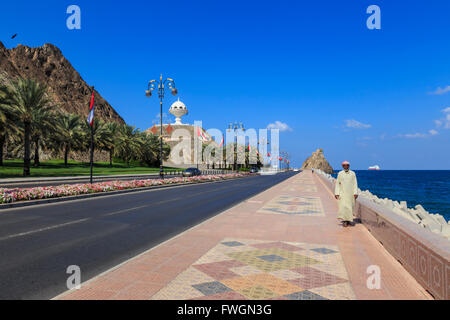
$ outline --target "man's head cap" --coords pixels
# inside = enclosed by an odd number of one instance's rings
[[[343,161],[345,162],[342,162],[342,166],[346,165],[350,165],[351,164],[347,161]]]

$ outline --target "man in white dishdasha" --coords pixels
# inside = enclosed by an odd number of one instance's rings
[[[338,219],[342,220],[342,224],[345,228],[352,223],[354,218],[353,213],[355,205],[355,201],[358,196],[358,189],[356,176],[354,171],[350,170],[350,164],[347,160],[342,163],[343,170],[339,172],[336,183],[335,190],[335,197],[339,202]]]

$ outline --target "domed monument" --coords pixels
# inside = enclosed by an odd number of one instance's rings
[[[185,168],[198,165],[194,161],[194,147],[198,142],[201,145],[208,145],[212,143],[216,143],[208,133],[202,128],[199,129],[202,134],[199,138],[198,131],[194,125],[182,122],[182,117],[188,114],[188,109],[184,103],[179,99],[170,105],[169,113],[175,116],[175,123],[163,123],[162,127],[163,131],[163,141],[171,147],[171,153],[168,159],[163,161],[164,166]],[[184,140],[180,139],[182,135],[186,135],[190,137],[188,144],[191,146],[191,152],[187,153],[177,154],[177,146]],[[161,124],[154,124],[153,127],[146,130],[147,133],[159,136],[160,134]],[[175,155],[184,158],[185,163],[177,163],[173,157]],[[198,164],[200,168],[205,168],[209,165],[205,164],[203,160],[200,160]]]
[[[187,108],[184,103],[179,100],[179,97],[178,100],[174,102],[171,106],[169,110],[170,113],[176,117],[175,121],[175,125],[182,125],[181,118],[183,116],[187,114],[188,114],[188,112]]]

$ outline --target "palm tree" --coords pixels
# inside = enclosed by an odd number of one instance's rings
[[[0,166],[3,166],[3,151],[6,139],[6,126],[9,122],[7,119],[7,114],[8,108],[7,110],[8,103],[9,93],[6,86],[2,85],[0,87]]]
[[[114,151],[117,138],[117,136],[119,133],[119,124],[115,122],[110,122],[106,123],[104,128],[107,132],[107,133],[110,137],[111,138],[105,145],[106,150],[109,151],[109,156],[110,166],[112,166],[113,158]]]
[[[116,137],[117,139],[115,145],[115,154],[122,158],[127,164],[129,166],[131,160],[137,158],[141,153],[141,148],[144,142],[140,133],[134,126],[124,124],[119,127],[118,134]]]
[[[160,163],[159,159],[160,155],[160,143],[158,137],[154,135],[143,132],[141,135],[141,139],[143,142],[139,155],[140,160],[150,167],[157,167]],[[167,159],[169,155],[171,150],[169,145],[163,142],[163,159]]]
[[[41,144],[43,144],[43,138],[53,133],[57,133],[56,125],[57,121],[59,115],[45,108],[37,110],[33,112],[31,126],[31,139],[34,144],[34,166],[36,167],[40,165],[39,156],[39,149]]]
[[[0,84],[0,166],[3,166],[3,154],[5,143],[9,140],[16,135],[20,134],[20,126],[16,126],[14,119],[14,115],[10,106],[11,100],[11,96],[12,92],[8,86]]]
[[[93,123],[93,126],[92,131],[93,129],[94,145],[95,149],[104,150],[109,150],[110,145],[111,145],[113,140],[111,135],[104,121],[100,119],[95,119]]]
[[[56,123],[57,129],[57,139],[64,148],[64,163],[66,167],[68,163],[68,156],[71,149],[75,147],[75,148],[80,146],[83,136],[82,128],[82,124],[79,116],[74,114],[67,113],[63,113],[58,116]]]
[[[111,138],[106,126],[106,122],[100,119],[94,119],[92,129],[94,137],[94,141],[95,149],[105,149],[110,142]],[[87,121],[83,121],[82,129],[84,135],[90,137],[84,140],[84,141],[88,149],[90,148],[91,138],[90,140],[91,134],[91,129],[90,125]]]
[[[47,90],[46,86],[41,84],[35,80],[19,78],[18,80],[12,82],[10,99],[9,104],[16,119],[23,124],[24,132],[24,167],[23,176],[30,176],[30,136],[31,136],[33,120],[37,112],[44,112],[51,109],[50,100],[46,95]]]

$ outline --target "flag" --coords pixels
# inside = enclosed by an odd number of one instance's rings
[[[87,121],[92,128],[93,126],[94,114],[95,110],[94,101],[94,90],[92,93],[90,105],[90,111],[88,116]]]
[[[222,135],[222,139],[220,145],[219,143],[219,147],[222,147],[224,143],[224,138]]]
[[[174,129],[173,128],[170,124],[171,123],[169,123],[166,129],[167,133],[170,135]]]
[[[205,142],[209,140],[206,136],[203,131],[204,130],[199,127],[197,127],[197,136],[200,137],[201,140]]]
[[[154,136],[155,135],[156,135],[158,131],[158,130],[155,124],[153,124],[153,126],[150,130]]]

